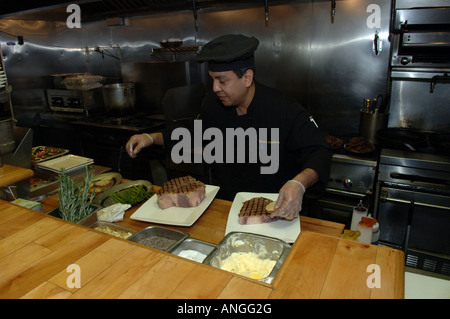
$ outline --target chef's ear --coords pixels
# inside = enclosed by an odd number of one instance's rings
[[[253,82],[254,72],[252,69],[247,69],[244,74],[243,77],[245,81],[245,83],[247,87],[251,86],[252,82]]]

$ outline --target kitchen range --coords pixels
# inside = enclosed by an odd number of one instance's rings
[[[376,216],[380,224],[380,242],[404,250],[406,254],[406,265],[412,267],[445,275],[450,275],[450,252],[448,226],[450,219],[450,156],[431,153],[426,153],[384,148],[381,153],[376,195],[377,199]]]
[[[393,44],[390,70],[391,88],[389,128],[378,131],[376,136],[382,147],[380,155],[375,198],[375,216],[380,222],[380,243],[397,247],[405,251],[407,266],[448,276],[450,272],[450,239],[448,229],[450,222],[450,172],[449,125],[450,111],[448,103],[450,96],[448,73],[450,69],[450,9],[447,1],[398,1],[393,9]]]

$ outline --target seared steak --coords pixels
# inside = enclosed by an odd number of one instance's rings
[[[268,211],[267,213],[266,206],[273,201],[263,197],[256,197],[251,199],[244,202],[239,214],[239,222],[241,225],[250,224],[254,224],[267,223],[275,221],[279,219],[279,217],[271,217],[271,215]]]
[[[161,188],[157,193],[158,199],[158,204],[161,209],[165,209],[173,206],[180,207],[194,207],[198,206],[202,202],[205,197],[205,184],[201,182],[190,176],[175,178],[164,183]]]

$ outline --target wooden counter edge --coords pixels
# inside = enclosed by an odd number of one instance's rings
[[[404,256],[403,252],[390,248],[381,246],[377,246],[377,251],[383,253],[377,253],[376,261],[388,266],[392,269],[391,275],[394,275],[394,278],[398,279],[393,282],[394,287],[388,285],[383,291],[387,290],[391,292],[388,297],[381,290],[379,294],[371,294],[370,298],[401,298],[404,296]],[[292,246],[291,251],[271,284],[266,284],[256,280],[234,274],[232,276],[248,281],[253,284],[267,287],[276,290],[278,284],[283,278],[287,269],[288,268],[296,250],[297,250],[300,244],[299,237]],[[88,227],[73,223],[69,223],[73,226],[84,228],[101,234],[104,236],[110,236],[112,239],[117,240],[125,241],[129,244],[143,247],[154,250],[148,247],[103,233]],[[23,211],[44,216],[48,218],[52,218],[63,221],[64,220],[44,214],[19,206],[9,203],[14,206]],[[192,262],[181,257],[157,250],[155,250],[158,254],[169,255],[188,263],[192,263]],[[328,237],[336,241],[341,241],[343,240],[330,235],[316,234],[318,235]],[[299,235],[300,237],[310,232],[306,231]],[[211,266],[202,264],[198,264],[207,268]],[[216,269],[215,270],[226,272],[224,270]],[[397,267],[398,263],[401,266]],[[4,201],[0,201],[1,202],[8,203]]]

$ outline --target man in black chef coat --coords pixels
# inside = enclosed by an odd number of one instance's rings
[[[331,163],[331,153],[320,130],[312,123],[306,110],[294,99],[273,89],[266,87],[255,81],[254,52],[259,44],[257,38],[231,34],[214,39],[205,45],[197,57],[197,62],[209,62],[209,74],[212,79],[212,91],[205,97],[200,118],[203,132],[210,128],[222,132],[224,160],[212,162],[214,177],[219,181],[221,198],[232,200],[237,192],[279,193],[278,198],[273,215],[291,219],[297,217],[302,207],[303,197],[307,189],[309,193],[322,193],[328,181],[329,171]],[[153,144],[171,145],[171,135],[166,133],[133,135],[125,147],[133,159],[142,148]],[[268,173],[262,173],[264,166],[269,172],[267,159],[264,155],[271,154],[270,158],[277,166]],[[258,133],[256,145],[251,145],[255,140],[241,134],[249,131]],[[247,139],[247,148],[243,150],[237,140]],[[244,162],[236,158],[241,155],[245,158]],[[235,132],[236,136],[226,135],[230,132]],[[231,151],[232,157],[225,156]],[[256,151],[259,156],[252,156]]]

